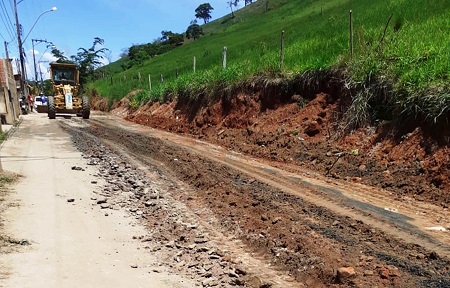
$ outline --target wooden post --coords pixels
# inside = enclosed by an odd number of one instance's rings
[[[164,81],[163,74],[160,74],[161,83],[165,82]]]
[[[148,76],[149,86],[149,90],[151,93],[152,90],[151,77],[150,73]]]
[[[196,70],[196,58],[194,55],[193,60],[193,71],[195,74]]]
[[[141,74],[139,71],[138,74],[139,87],[141,87]]]
[[[113,85],[113,79],[112,75],[110,79],[111,81],[111,85]]]
[[[280,61],[279,68],[281,71],[283,67],[284,57],[284,31],[282,31],[281,34],[281,40],[280,57]]]
[[[350,20],[349,18],[350,24],[350,28],[349,26],[350,32],[350,59],[354,58],[353,57],[353,24],[352,13],[352,9],[351,11],[350,9],[349,14]]]
[[[226,69],[227,65],[227,49],[226,45],[223,49],[222,58],[222,64],[224,69]]]

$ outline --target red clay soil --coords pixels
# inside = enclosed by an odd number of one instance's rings
[[[178,109],[176,102],[161,103],[149,103],[136,110],[129,109],[127,97],[115,105],[113,112],[133,122],[176,133],[185,134],[217,144],[232,150],[256,157],[291,163],[337,178],[384,188],[397,193],[398,197],[408,196],[417,200],[426,201],[446,207],[450,206],[450,148],[448,144],[442,144],[419,127],[415,128],[400,136],[394,133],[390,123],[381,123],[375,127],[362,128],[346,135],[337,130],[340,106],[340,99],[321,92],[308,102],[299,95],[295,95],[283,103],[272,103],[268,109],[261,94],[256,93],[252,95],[240,94],[230,100],[224,100],[196,110],[192,107],[185,107]],[[102,108],[99,101],[95,101],[94,107]]]

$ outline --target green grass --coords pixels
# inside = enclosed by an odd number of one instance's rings
[[[236,17],[232,19],[229,15],[203,26],[205,36],[162,55],[156,57],[126,71],[118,73],[121,60],[106,67],[113,74],[110,78],[99,80],[89,86],[101,95],[114,99],[120,99],[132,90],[143,89],[136,97],[137,102],[142,103],[149,100],[162,100],[181,94],[196,98],[199,93],[211,96],[228,86],[234,86],[248,78],[267,72],[279,72],[280,31],[285,31],[285,55],[283,69],[283,74],[294,74],[317,70],[344,69],[349,78],[350,87],[359,90],[369,88],[366,92],[357,95],[366,95],[363,102],[355,93],[353,109],[365,108],[368,114],[381,107],[392,114],[402,114],[421,118],[433,123],[445,118],[450,109],[450,92],[449,88],[450,60],[450,1],[434,0],[425,1],[415,0],[353,0],[270,0],[268,12],[265,6],[265,0],[261,0],[235,13]],[[353,10],[354,42],[354,58],[349,60],[349,10]],[[389,99],[383,99],[383,106],[370,103],[380,100],[379,96],[371,94],[380,92],[376,85],[389,86]],[[228,48],[228,68],[224,70],[220,66],[223,46]],[[392,18],[381,43],[384,29],[391,14]],[[193,73],[193,56],[197,57],[196,73]],[[152,92],[148,89],[148,74],[152,79]],[[164,82],[160,82],[160,74],[164,77]],[[357,126],[367,121],[358,121]],[[175,78],[177,69],[180,76]],[[359,115],[359,120],[367,117]],[[140,72],[141,81],[137,80]]]
[[[5,140],[7,139],[7,133],[3,132],[2,130],[0,133],[0,143],[1,143]]]

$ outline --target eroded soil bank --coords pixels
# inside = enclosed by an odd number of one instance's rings
[[[301,95],[266,95],[267,91],[247,94],[242,93],[231,97],[223,97],[216,102],[203,106],[198,103],[179,103],[175,101],[164,103],[149,103],[137,109],[129,109],[127,96],[113,106],[115,114],[137,123],[172,132],[189,135],[255,157],[290,163],[319,172],[324,175],[352,182],[357,182],[386,189],[393,192],[395,197],[409,201],[426,201],[447,208],[450,204],[450,148],[439,133],[434,134],[425,127],[394,127],[393,123],[380,121],[377,125],[359,129],[349,134],[342,133],[340,118],[344,103],[332,90],[327,93],[319,93],[305,97]],[[94,99],[93,104],[96,108],[104,107],[102,100]]]
[[[165,139],[166,135],[146,129],[124,126],[106,119],[91,119],[88,127],[78,128],[64,126],[71,135],[91,165],[99,165],[98,177],[106,178],[108,185],[101,193],[110,209],[125,208],[148,227],[150,234],[137,237],[148,246],[142,253],[154,253],[163,259],[161,265],[172,271],[193,277],[204,287],[377,287],[447,287],[449,282],[448,259],[433,251],[394,236],[396,228],[391,226],[389,234],[360,220],[347,209],[338,214],[324,207],[312,204],[295,195],[278,188],[275,182],[268,184],[260,178],[261,173],[245,165],[240,168],[228,160],[229,156],[221,154],[217,156],[209,150],[198,150],[194,142],[186,138],[182,144]],[[307,193],[308,187],[297,183],[298,194]]]

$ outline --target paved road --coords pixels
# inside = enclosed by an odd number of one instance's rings
[[[148,252],[142,252],[143,245],[131,237],[144,234],[143,228],[135,223],[122,212],[115,210],[102,211],[98,205],[93,205],[94,190],[99,189],[102,183],[93,184],[95,170],[86,165],[81,155],[73,146],[68,135],[59,128],[58,121],[67,121],[63,117],[50,121],[42,114],[31,114],[23,117],[23,121],[1,148],[0,153],[4,170],[18,173],[24,176],[15,187],[7,202],[10,207],[2,216],[5,225],[4,230],[11,238],[28,240],[32,245],[20,247],[17,253],[2,255],[0,262],[1,275],[0,280],[0,287],[11,288],[22,287],[45,288],[56,287],[193,287],[192,283],[173,275],[168,275],[158,265],[158,261]],[[73,166],[83,167],[86,171],[72,170]],[[74,198],[74,202],[67,201]]]

